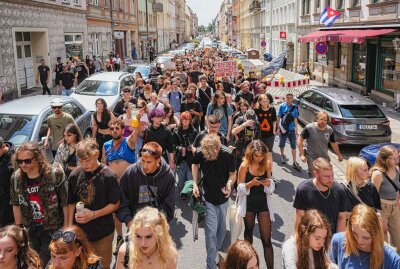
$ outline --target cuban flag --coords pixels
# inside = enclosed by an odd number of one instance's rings
[[[323,11],[320,16],[320,23],[323,24],[324,24],[329,27],[330,26],[335,22],[335,20],[339,18],[341,14],[341,13],[333,9],[328,6]]]

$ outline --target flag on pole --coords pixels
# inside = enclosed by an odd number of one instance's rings
[[[328,6],[323,11],[320,16],[320,23],[323,24],[324,24],[329,27],[330,26],[334,23],[336,19],[338,19],[341,15],[341,13],[340,12],[333,9]]]
[[[265,78],[268,74],[269,75],[278,70],[282,67],[287,53],[287,49],[286,49],[282,52],[270,62],[271,63],[261,70],[261,78]]]

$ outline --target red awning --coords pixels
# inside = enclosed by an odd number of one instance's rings
[[[330,30],[322,31],[324,30],[314,32],[299,38],[299,42],[311,42],[326,41],[330,41],[346,43],[364,43],[366,38],[369,37],[377,36],[393,32],[398,29],[352,29],[350,30]]]

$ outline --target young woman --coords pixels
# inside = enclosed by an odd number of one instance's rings
[[[150,269],[176,269],[177,265],[178,253],[169,233],[169,226],[166,217],[155,208],[151,207],[146,207],[137,212],[129,228],[129,241],[123,244],[120,249],[117,258],[116,265],[116,269],[126,269],[124,268],[135,269],[143,268]]]
[[[257,102],[255,106],[255,112],[257,116],[258,121],[260,125],[260,129],[261,141],[263,141],[267,147],[269,152],[268,153],[268,159],[271,166],[271,174],[272,172],[272,166],[273,160],[272,155],[274,142],[276,133],[276,129],[277,117],[276,111],[273,105],[273,97],[269,94],[261,94],[259,97]]]
[[[171,130],[179,126],[180,123],[178,118],[175,116],[174,115],[174,111],[170,104],[165,104],[164,109],[165,116],[163,120],[163,124],[166,126]]]
[[[294,236],[292,236],[283,244],[282,251],[282,269],[312,268],[329,269],[338,268],[335,264],[331,263],[328,257],[328,251],[332,234],[331,234],[329,222],[323,214],[316,210],[312,209],[305,212],[301,219]]]
[[[357,157],[350,157],[346,164],[346,169],[345,178],[347,182],[346,188],[346,192],[350,202],[352,208],[358,204],[362,203],[367,205],[373,208],[377,212],[381,212],[381,203],[379,194],[374,184],[369,181],[369,171],[368,166],[365,159]]]
[[[0,268],[5,269],[38,269],[42,268],[40,259],[38,255],[31,247],[29,243],[28,235],[27,230],[14,225],[11,225],[0,228]]]
[[[140,99],[144,100],[144,102],[145,100],[147,104],[148,102],[149,104],[151,95],[153,92],[152,85],[150,84],[146,84],[144,87],[143,91],[144,92],[139,95]]]
[[[389,246],[384,243],[383,233],[378,216],[372,208],[363,204],[359,204],[352,210],[345,232],[337,233],[333,236],[330,251],[330,256],[333,262],[338,265],[340,269],[389,269],[400,268],[400,256]]]
[[[390,244],[397,248],[398,253],[400,253],[400,210],[399,208],[400,198],[399,188],[400,190],[399,160],[399,152],[393,147],[388,145],[381,148],[377,157],[375,164],[372,168],[371,180],[378,191],[380,196],[382,209],[381,214],[385,237],[385,239],[388,243],[387,231],[390,235]]]
[[[153,108],[161,109],[161,111],[164,107],[164,104],[161,102],[160,102],[158,97],[156,93],[152,93],[150,99],[150,103],[147,104],[147,109],[150,110],[155,109]]]
[[[229,247],[225,261],[223,262],[222,269],[259,269],[259,258],[257,253],[254,247],[248,242],[244,240],[238,240]]]
[[[112,139],[109,128],[108,124],[114,117],[113,113],[108,109],[106,101],[102,98],[98,98],[95,103],[96,107],[96,111],[92,117],[92,135],[94,139],[95,139],[99,146],[100,152],[99,158],[101,158],[103,145],[106,141],[108,141]]]
[[[100,262],[101,258],[97,256],[82,230],[76,226],[72,226],[64,230],[59,230],[52,234],[52,240],[49,246],[51,255],[51,259],[47,269],[102,269],[103,267]]]
[[[212,102],[208,104],[208,106],[206,110],[206,121],[208,124],[208,117],[211,115],[215,115],[219,118],[221,123],[220,130],[221,133],[224,134],[228,142],[230,141],[233,122],[232,116],[233,112],[232,108],[226,104],[226,100],[224,92],[218,91],[217,91],[212,98]]]
[[[167,103],[168,101],[168,94],[171,90],[171,82],[169,80],[165,80],[163,85],[159,92],[158,93],[158,97],[162,102]]]
[[[264,250],[264,258],[268,268],[269,269],[273,268],[274,264],[274,258],[273,249],[271,241],[271,231],[272,227],[271,220],[274,221],[274,217],[270,194],[272,194],[276,186],[270,178],[270,174],[268,160],[267,156],[268,150],[265,144],[259,140],[254,140],[247,147],[243,161],[238,170],[238,187],[239,203],[238,212],[239,216],[244,217],[245,230],[244,233],[244,239],[251,243],[253,242],[253,232],[256,216],[259,224],[260,235]]]
[[[121,115],[120,116],[119,118],[125,123],[124,128],[123,137],[128,137],[133,132],[133,128],[131,125],[132,119],[132,110],[134,106],[135,105],[129,102],[126,102],[124,105],[124,109],[125,113]],[[143,102],[145,102],[144,100]]]
[[[249,108],[250,106],[246,100],[245,99],[241,99],[238,104],[238,109],[235,113],[232,118],[233,118],[233,123],[240,117],[244,115]]]
[[[73,170],[75,170],[78,165],[78,160],[77,160],[75,147],[83,138],[79,128],[76,124],[70,123],[65,127],[64,134],[64,143],[60,144],[57,151],[55,158],[54,163],[57,163],[63,167],[65,174],[67,178]]]

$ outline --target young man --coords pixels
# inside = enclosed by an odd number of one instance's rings
[[[183,97],[183,95],[179,88],[177,87],[179,86],[178,83],[179,83],[177,78],[173,78],[171,81],[171,90],[168,94],[167,96],[168,98],[168,102],[171,106],[173,108],[174,114],[175,116],[179,117],[180,113],[181,105]]]
[[[278,121],[277,126],[278,124],[277,132],[280,138],[279,145],[281,156],[281,161],[284,165],[288,160],[284,154],[284,150],[285,144],[287,139],[289,139],[293,161],[293,168],[297,170],[301,170],[300,165],[296,161],[296,138],[298,135],[298,107],[293,104],[293,94],[289,92],[286,96],[286,102],[281,104],[278,111]]]
[[[208,118],[208,129],[201,131],[196,137],[193,143],[192,149],[193,153],[197,151],[196,150],[200,145],[200,144],[204,137],[208,134],[215,134],[219,136],[221,144],[227,147],[228,143],[228,142],[226,138],[219,130],[221,125],[219,117],[218,117],[214,115],[210,115]]]
[[[186,111],[187,111],[191,114],[192,118],[192,124],[196,130],[198,130],[200,125],[200,121],[203,115],[203,113],[202,108],[200,104],[196,99],[195,101],[195,97],[190,89],[187,89],[185,93],[186,100],[181,104],[181,107],[180,112],[182,113]]]
[[[137,99],[131,95],[131,89],[129,86],[125,86],[121,88],[122,96],[115,106],[113,112],[116,117],[118,117],[124,114],[124,106],[126,102],[129,102],[135,105],[137,104]]]
[[[55,83],[57,90],[56,94],[58,95],[59,93],[59,87],[60,79],[61,81],[60,75],[63,70],[63,63],[61,61],[61,57],[57,57],[57,61],[54,66],[53,69],[53,73],[54,71],[56,75],[55,78]]]
[[[70,71],[68,71],[67,66],[68,65],[62,65],[62,71],[59,75],[59,84],[62,88],[63,87],[61,96],[62,95],[65,96],[70,96],[72,93],[72,88],[74,84],[75,79],[75,75]]]
[[[46,94],[46,91],[50,97],[51,93],[50,90],[47,86],[50,80],[50,67],[45,64],[45,60],[41,58],[40,63],[42,63],[38,66],[36,78],[36,83],[38,87],[39,79],[40,77],[40,82],[43,88],[42,96]]]
[[[112,213],[118,209],[120,200],[120,190],[117,179],[117,174],[108,167],[98,161],[99,151],[97,143],[93,140],[84,140],[79,142],[76,148],[76,152],[80,165],[70,175],[68,181],[68,225],[75,223],[84,231],[92,245],[97,255],[102,258],[102,264],[105,269],[109,269],[110,267],[112,252],[112,244],[115,228]],[[83,201],[84,207],[83,212],[75,212],[76,204]]]
[[[77,85],[79,85],[83,80],[87,78],[89,73],[89,69],[87,65],[79,60],[77,60],[75,69],[76,71]]]
[[[247,80],[240,85],[240,90],[237,94],[235,98],[236,109],[237,108],[238,110],[238,104],[241,98],[245,99],[251,107],[253,107],[254,101],[254,96],[252,92],[250,90],[250,84]]]
[[[228,200],[231,192],[231,188],[236,179],[234,160],[230,150],[226,147],[221,145],[220,138],[215,134],[210,134],[205,136],[201,143],[199,150],[196,151],[192,160],[193,194],[193,195],[200,198],[200,186],[204,191],[204,196],[206,203],[206,212],[204,229],[205,233],[207,256],[207,269],[217,269],[216,262],[217,253],[221,248],[225,237],[226,227],[226,215],[229,204]],[[199,175],[199,165],[203,176],[201,179],[202,184],[198,181]]]
[[[302,162],[307,162],[308,168],[308,174],[310,178],[313,176],[313,161],[318,158],[323,158],[329,161],[328,148],[330,143],[338,157],[338,161],[341,162],[343,158],[340,152],[339,147],[335,140],[333,129],[326,124],[330,121],[329,115],[325,111],[321,111],[316,114],[317,122],[308,123],[302,131],[298,139],[298,144],[300,155]],[[304,150],[303,143],[305,139],[307,142],[307,148],[306,155]]]
[[[152,206],[157,208],[165,213],[169,222],[173,219],[175,206],[175,178],[173,172],[163,158],[161,158],[163,150],[159,144],[155,142],[149,142],[144,145],[141,151],[141,160],[128,167],[121,179],[120,186],[122,194],[121,199],[121,203],[117,213],[118,219],[129,227],[134,216],[137,211],[146,206]]]
[[[13,207],[13,212],[16,225],[23,225],[28,228],[30,243],[39,254],[43,264],[47,264],[50,259],[49,245],[51,241],[51,236],[55,231],[68,224],[67,195],[67,181],[61,168],[52,167],[48,162],[40,146],[37,142],[26,142],[18,147],[15,153],[15,157],[13,164],[15,171],[12,176],[10,182],[11,186],[10,188],[11,204]]]
[[[201,104],[202,110],[204,112],[208,111],[207,110],[208,104],[211,103],[214,92],[213,88],[209,87],[207,83],[207,77],[203,75],[200,78],[200,85],[196,92],[196,97],[200,104]],[[205,113],[203,113],[202,118],[201,116],[200,126],[201,130],[205,130]]]
[[[48,130],[44,144],[45,147],[49,148],[49,141],[50,135],[52,138],[52,145],[51,149],[54,157],[56,153],[58,148],[58,147],[64,140],[64,130],[66,126],[70,123],[76,123],[71,115],[67,113],[62,111],[63,101],[58,98],[54,98],[51,102],[51,107],[54,113],[50,115],[47,119]]]
[[[325,214],[329,222],[330,222],[332,234],[344,231],[346,223],[346,211],[352,211],[343,185],[334,181],[333,168],[329,161],[322,158],[317,158],[313,163],[313,169],[314,178],[302,181],[297,188],[293,205],[296,210],[295,225],[295,229],[296,231],[301,218],[307,209],[316,209]]]

